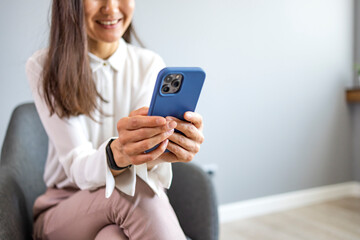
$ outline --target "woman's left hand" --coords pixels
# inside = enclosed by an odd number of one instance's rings
[[[204,140],[204,137],[202,132],[203,128],[203,122],[202,117],[200,114],[193,112],[186,112],[183,118],[189,122],[179,120],[179,119],[172,117],[165,117],[169,120],[176,121],[177,125],[176,129],[182,132],[184,135],[180,133],[174,132],[168,139],[170,140],[168,144],[167,149],[171,152],[164,153],[159,157],[162,161],[169,162],[190,162],[199,151],[200,147]]]

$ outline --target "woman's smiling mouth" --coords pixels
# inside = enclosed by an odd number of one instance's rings
[[[121,19],[109,20],[97,20],[96,23],[97,23],[103,27],[106,28],[112,28],[116,27],[116,25],[123,19],[119,18]]]

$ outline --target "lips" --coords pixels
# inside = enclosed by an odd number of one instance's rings
[[[103,25],[113,25],[119,22],[121,20],[119,19],[114,19],[116,20],[104,21],[99,21],[101,20],[97,21],[97,22]]]
[[[96,20],[96,23],[103,27],[103,28],[107,29],[111,29],[116,28],[118,23],[122,20],[122,18],[118,18],[118,19],[100,20]]]

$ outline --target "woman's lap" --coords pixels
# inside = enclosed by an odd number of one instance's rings
[[[186,239],[182,231],[175,214],[171,206],[165,193],[161,192],[160,196],[156,195],[140,178],[137,178],[136,192],[134,197],[129,196],[117,190],[114,191],[110,198],[105,199],[105,188],[101,188],[95,191],[89,191],[85,190],[76,192],[68,198],[60,202],[55,206],[40,215],[35,222],[34,231],[35,237],[39,237],[45,239],[94,239],[99,233],[98,240],[103,235],[108,235],[114,232],[114,228],[108,225],[115,225],[130,239]],[[119,237],[118,239],[124,239]]]

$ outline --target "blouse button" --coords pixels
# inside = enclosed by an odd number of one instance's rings
[[[103,66],[107,66],[107,62],[106,64],[104,61]]]

